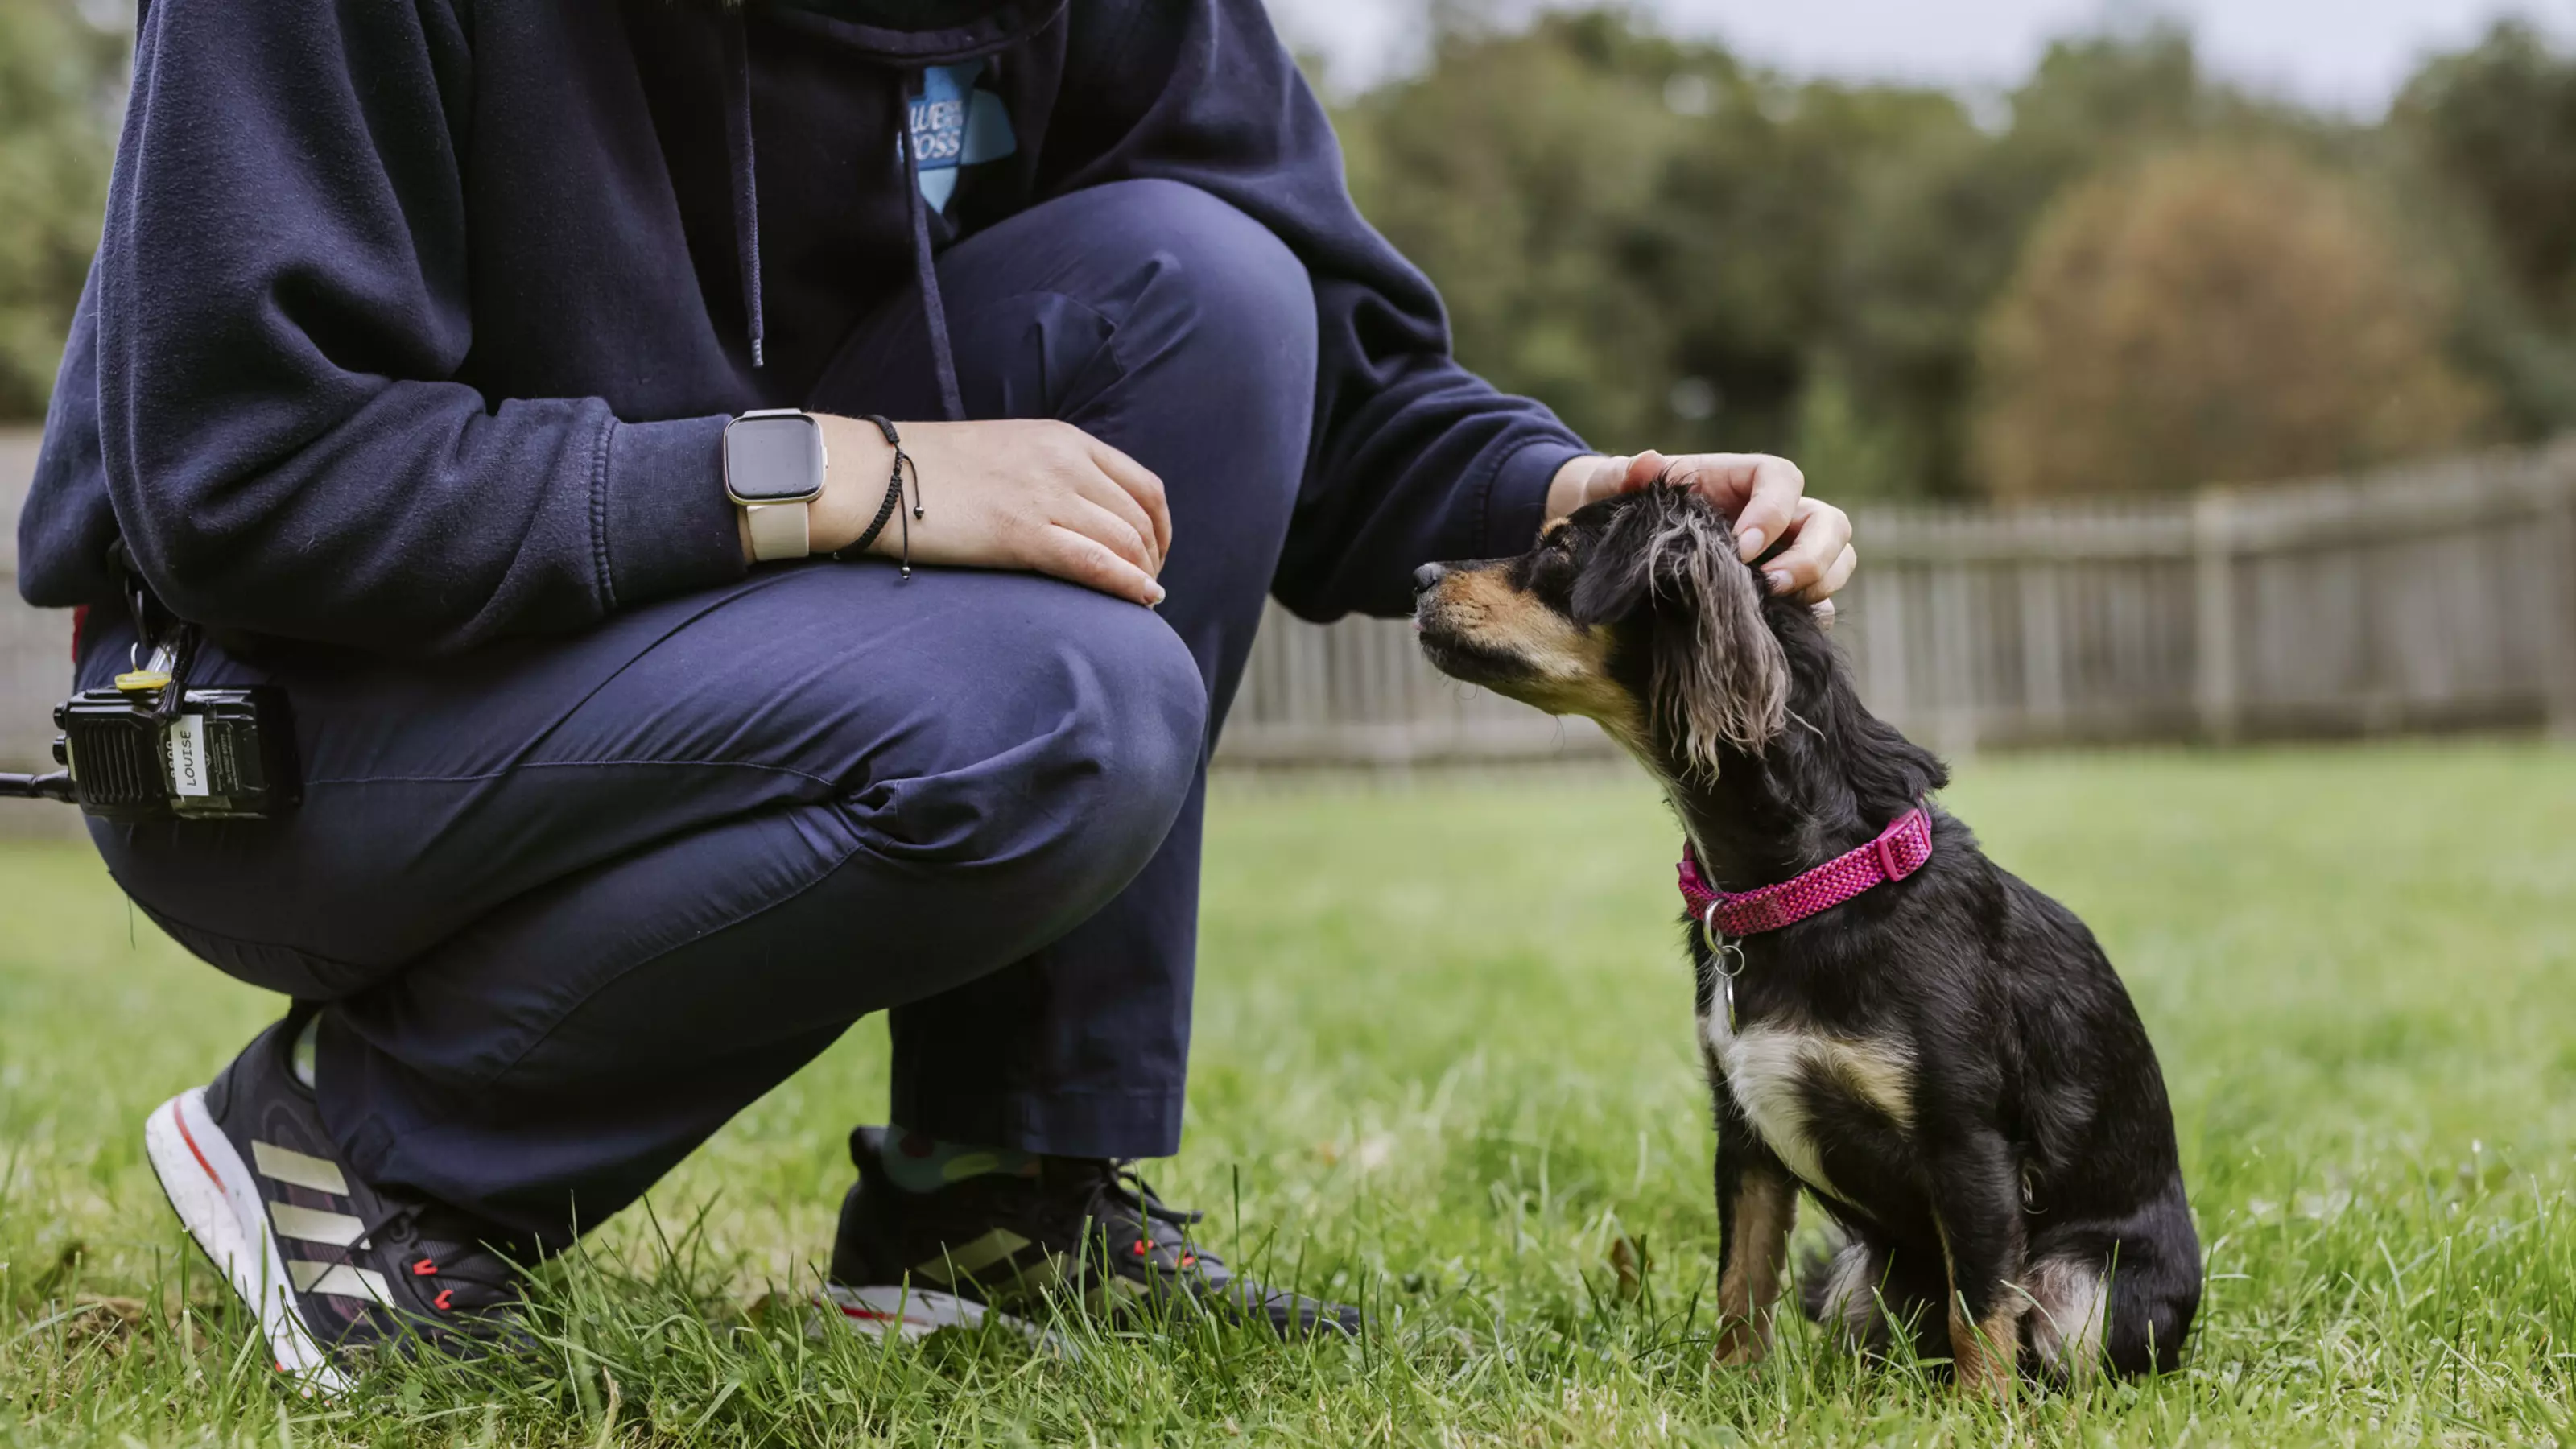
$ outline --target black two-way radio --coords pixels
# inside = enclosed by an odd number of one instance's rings
[[[186,680],[201,637],[195,625],[164,618],[140,580],[129,574],[128,597],[139,641],[151,641],[152,653],[103,689],[84,690],[55,707],[53,757],[61,769],[41,774],[0,774],[0,796],[73,802],[90,815],[112,820],[264,818],[282,814],[301,799],[292,721],[284,692],[274,686],[191,687]]]

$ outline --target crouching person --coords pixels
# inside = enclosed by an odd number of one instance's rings
[[[77,654],[84,688],[129,667],[126,585],[204,632],[193,683],[276,685],[292,703],[303,802],[275,819],[92,825],[104,860],[140,908],[198,956],[294,1004],[229,1067],[153,1115],[146,1144],[175,1210],[253,1308],[281,1365],[330,1385],[372,1344],[506,1338],[521,1267],[625,1207],[724,1122],[873,1011],[892,1014],[894,1128],[862,1128],[830,1274],[853,1324],[980,1312],[1041,1284],[1099,1310],[1189,1306],[1290,1334],[1352,1332],[1355,1312],[1237,1278],[1124,1164],[1177,1150],[1188,1040],[1204,766],[1269,592],[1308,616],[1406,612],[1416,563],[1521,551],[1551,515],[1668,472],[1717,498],[1783,589],[1821,599],[1849,573],[1848,525],[1775,458],[1597,456],[1536,403],[1496,393],[1450,359],[1437,296],[1352,210],[1329,127],[1253,0],[692,0],[491,5],[159,0],[146,8],[103,244],[76,322],[21,534],[22,588],[36,604],[90,606]]]

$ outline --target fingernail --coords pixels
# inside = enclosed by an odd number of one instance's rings
[[[1747,528],[1738,534],[1739,547],[1743,554],[1748,557],[1759,553],[1765,541],[1764,531],[1759,528]]]
[[[1156,584],[1152,589],[1151,596],[1148,603],[1148,607],[1158,607],[1167,596],[1167,590]]]
[[[1771,570],[1766,572],[1765,577],[1773,592],[1785,592],[1789,587],[1791,582],[1789,574],[1782,570]]]

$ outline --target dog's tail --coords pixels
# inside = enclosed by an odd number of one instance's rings
[[[1888,1356],[1901,1334],[1914,1340],[1915,1353],[1924,1357],[1946,1357],[1949,1351],[1940,1303],[1945,1291],[1938,1264],[1929,1264],[1931,1276],[1925,1279],[1903,1255],[1866,1233],[1838,1230],[1828,1244],[1802,1258],[1798,1270],[1798,1293],[1803,1312],[1841,1346],[1872,1357]]]
[[[1823,1326],[1852,1328],[1860,1321],[1856,1315],[1871,1311],[1871,1290],[1877,1281],[1877,1256],[1866,1241],[1838,1230],[1824,1243],[1811,1247],[1798,1264],[1796,1278],[1801,1308],[1809,1320]]]

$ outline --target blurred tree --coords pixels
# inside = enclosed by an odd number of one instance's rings
[[[1958,125],[1924,133],[1918,148],[1868,172],[1848,224],[1832,289],[1837,300],[1830,347],[1850,392],[1850,407],[1888,461],[1890,491],[1946,497],[1976,496],[1988,491],[1971,466],[1970,416],[1980,381],[1976,351],[1981,320],[2005,286],[2040,215],[2068,185],[2163,149],[2215,135],[2306,137],[2305,118],[2257,104],[2205,80],[2188,34],[2158,22],[2141,28],[2058,41],[2050,46],[2029,80],[2009,95],[2009,122],[1989,132]]]
[[[1446,15],[1427,72],[1364,94],[1339,116],[1352,189],[1372,222],[1441,285],[1460,356],[1504,386],[1543,397],[1579,430],[1614,447],[1656,434],[1670,389],[1668,324],[1654,295],[1622,274],[1680,121],[1663,98],[1662,75],[1673,68],[1673,45],[1637,35],[1617,16],[1549,17],[1529,34],[1493,37]]]
[[[1675,403],[1698,397],[1706,405],[1697,418],[1678,408],[1666,434],[1677,446],[1814,452],[1827,448],[1848,465],[1867,463],[1867,475],[1835,479],[1842,492],[1883,491],[1898,484],[1865,440],[1815,437],[1818,429],[1862,427],[1858,414],[1808,407],[1809,395],[1826,372],[1847,375],[1849,358],[1833,351],[1847,303],[1838,290],[1840,262],[1860,234],[1855,212],[1864,186],[1876,174],[1913,171],[1941,149],[1973,142],[1974,130],[1956,99],[1933,91],[1790,83],[1740,72],[1681,134],[1660,178],[1652,211],[1642,219],[1629,276],[1659,300],[1669,328]]]
[[[1934,91],[1789,83],[1744,67],[1724,50],[1645,34],[1623,13],[1549,15],[1520,35],[1484,31],[1444,10],[1429,69],[1353,101],[1337,117],[1361,209],[1443,288],[1461,358],[1504,387],[1544,397],[1579,430],[1613,447],[1787,449],[1821,426],[1857,425],[1848,413],[1808,407],[1808,383],[1831,331],[1836,261],[1851,231],[1849,210],[1871,167],[1897,168],[1932,136],[1974,137],[1958,102]],[[1884,454],[1858,445],[1840,453],[1885,474]]]
[[[2495,385],[2514,431],[2531,437],[2576,425],[2576,57],[2559,53],[2535,27],[2510,21],[2496,24],[2479,44],[2461,53],[2433,58],[2407,83],[2387,123],[2400,172],[2395,185],[2430,204],[2410,208],[2410,221],[2448,258],[2462,294],[2455,347],[2466,366]]]
[[[1748,66],[1719,47],[1661,37],[1627,10],[1547,14],[1514,34],[1489,23],[1495,0],[1427,0],[1436,36],[1430,65],[1337,106],[1354,191],[1367,215],[1442,286],[1462,358],[1506,387],[1539,395],[1603,445],[1785,449],[1838,496],[1976,496],[1988,491],[1973,462],[1979,413],[1999,414],[2004,330],[1983,331],[2039,220],[2070,187],[2170,150],[2217,141],[2269,144],[2378,190],[2393,218],[2378,258],[2407,289],[2406,327],[2437,337],[2495,398],[2502,427],[2529,436],[2576,422],[2576,63],[2527,27],[2501,25],[2470,51],[2430,62],[2409,86],[2384,133],[2257,102],[2205,78],[2186,33],[2153,23],[2059,42],[2018,89],[1990,100],[1912,87],[1800,83]],[[0,0],[0,418],[40,413],[97,228],[125,59],[119,0]],[[2427,256],[2446,274],[2441,288],[2421,282]]]
[[[2106,174],[2071,190],[2044,221],[1982,335],[1978,444],[1986,483],[1998,497],[2131,493],[2302,476],[2458,445],[2472,439],[2488,400],[2443,354],[2441,300],[2423,276],[2409,272],[2388,231],[2349,185],[2283,148],[2206,144]]]
[[[2423,150],[2433,169],[2481,213],[2502,259],[2523,293],[2561,327],[2576,318],[2576,58],[2557,54],[2537,29],[2523,21],[2500,22],[2472,50],[2432,60],[2408,83],[2391,115],[2395,126]]]
[[[99,232],[128,39],[110,25],[94,23],[70,0],[0,0],[0,419],[41,417],[70,320]]]
[[[1431,67],[1354,101],[1339,117],[1361,208],[1444,289],[1462,358],[1504,387],[1539,395],[1603,445],[1790,450],[1839,496],[1968,495],[1981,491],[1968,463],[1979,324],[2008,279],[2034,221],[2070,182],[2163,148],[2217,134],[2280,135],[2315,145],[2329,128],[2246,100],[2203,79],[2187,35],[2159,25],[2057,43],[2000,116],[1982,116],[1962,97],[1922,88],[1795,83],[1744,65],[1721,49],[1660,38],[1617,11],[1545,16],[1522,34],[1486,30],[1441,7]]]

